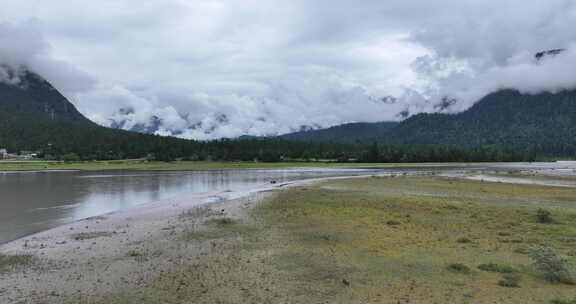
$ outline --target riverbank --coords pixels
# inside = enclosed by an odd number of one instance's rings
[[[348,163],[326,162],[279,162],[275,163],[253,162],[223,162],[201,161],[184,161],[164,162],[140,160],[115,160],[113,161],[62,162],[56,161],[0,161],[0,173],[4,172],[47,171],[61,171],[65,170],[86,171],[128,170],[137,171],[189,171],[212,170],[235,169],[275,169],[298,168],[400,168],[425,167],[459,166],[462,167],[470,166],[487,165],[485,164],[463,163]]]
[[[393,177],[350,178],[293,184],[289,189],[276,185],[242,198],[227,193],[211,194],[182,201],[151,205],[134,211],[90,219],[43,234],[36,235],[34,240],[18,240],[0,248],[14,267],[5,267],[0,284],[1,303],[16,303],[24,299],[42,299],[43,303],[311,303],[548,303],[554,299],[567,300],[574,294],[574,286],[548,282],[533,266],[527,252],[536,245],[544,244],[568,259],[571,268],[575,263],[573,243],[576,238],[576,188],[488,182],[433,176],[403,176]],[[540,207],[550,211],[552,223],[540,223],[537,216]],[[201,201],[214,203],[202,208],[193,208]]]

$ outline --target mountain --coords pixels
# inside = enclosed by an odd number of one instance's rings
[[[342,155],[348,155],[352,158],[357,158],[364,152],[354,146],[296,143],[291,141],[274,139],[218,140],[206,142],[146,134],[104,127],[94,123],[85,117],[61,94],[46,80],[36,73],[22,67],[16,68],[0,65],[0,149],[6,149],[10,152],[35,151],[47,159],[70,160],[103,160],[151,157],[157,160],[172,160],[176,158],[183,158],[196,160],[253,161],[280,161],[283,157],[297,159],[305,157],[319,159],[334,159]],[[224,123],[227,118],[220,115],[215,121]]]
[[[24,150],[35,151],[58,158],[66,154],[73,153],[87,159],[107,159],[143,157],[150,153],[154,153],[158,155],[183,153],[192,150],[195,146],[195,142],[174,138],[147,135],[102,127],[94,123],[81,114],[73,105],[46,80],[39,75],[23,67],[15,68],[0,64],[0,147],[16,152]]]
[[[555,93],[523,94],[515,90],[503,90],[487,95],[466,111],[456,114],[418,114],[407,119],[397,126],[386,138],[382,138],[383,142],[402,144],[441,144],[456,145],[464,147],[475,147],[489,145],[505,146],[517,149],[534,149],[541,153],[553,155],[573,155],[576,151],[576,90],[572,90]]]
[[[370,141],[398,145],[446,145],[464,148],[499,147],[516,151],[556,156],[570,156],[576,154],[576,90],[566,90],[554,93],[524,94],[516,90],[509,89],[498,91],[487,95],[466,111],[457,114],[423,113],[409,117],[400,123],[386,123],[343,125],[321,130],[288,134],[281,137],[312,142],[323,142],[328,141],[338,143],[369,142]],[[565,49],[554,49],[536,53],[534,57],[536,62],[562,54]],[[440,107],[448,107],[456,101],[445,98]]]
[[[357,142],[370,143],[424,145],[448,145],[466,148],[474,148],[490,146],[504,147],[520,151],[535,151],[541,154],[550,155],[567,156],[576,154],[576,90],[570,90],[554,93],[524,94],[516,90],[502,90],[487,95],[466,111],[457,114],[423,113],[412,116],[399,123],[390,122],[341,125],[325,129],[287,134],[280,137],[286,139],[313,142],[353,143]]]
[[[14,69],[7,66],[0,66],[4,73],[8,78],[4,82],[0,81],[0,115],[10,113],[10,115],[2,118],[12,121],[21,117],[31,117],[45,121],[54,121],[70,123],[87,126],[95,126],[95,124],[86,118],[61,94],[47,81],[37,74],[25,69]]]
[[[399,124],[396,122],[378,122],[376,123],[352,123],[335,126],[325,129],[309,130],[286,134],[279,136],[281,139],[321,143],[343,143],[347,144],[364,143],[371,143],[375,141],[378,141],[386,136],[388,132]]]

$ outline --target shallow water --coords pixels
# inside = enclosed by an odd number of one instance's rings
[[[482,170],[542,172],[551,175],[576,176],[576,163],[518,163],[516,164],[491,164],[471,165],[461,164],[404,168],[376,169],[324,169],[238,170],[190,171],[161,172],[155,171],[74,172],[0,173],[0,244],[37,232],[85,218],[125,209],[182,195],[228,190],[235,191],[252,189],[275,181],[279,182],[301,180],[322,177],[380,174],[431,173],[450,173],[455,174]]]
[[[144,172],[140,171],[108,172],[48,172],[26,173],[0,173],[0,244],[18,238],[63,224],[89,217],[126,209],[140,205],[186,194],[230,190],[235,191],[253,188],[263,184],[268,184],[273,180],[279,182],[331,176],[372,174],[380,171],[368,170],[287,169],[289,170],[229,170],[182,172]]]

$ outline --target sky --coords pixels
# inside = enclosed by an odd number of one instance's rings
[[[0,0],[0,64],[24,66],[41,74],[74,103],[83,114],[100,124],[128,129],[148,127],[158,134],[197,139],[208,139],[246,135],[274,135],[307,128],[326,127],[349,122],[398,120],[420,112],[456,112],[465,110],[487,94],[505,88],[513,88],[530,94],[576,88],[576,1],[568,0],[435,0],[366,0],[360,1],[328,0],[98,0],[57,0]],[[536,62],[534,55],[538,50],[567,49],[562,54]],[[0,81],[9,81],[0,70]]]

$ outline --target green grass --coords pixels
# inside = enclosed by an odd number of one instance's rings
[[[5,171],[27,171],[50,170],[71,170],[92,171],[115,170],[139,170],[146,171],[199,170],[238,169],[275,169],[305,167],[340,168],[376,168],[399,167],[409,167],[447,165],[454,165],[452,164],[412,164],[408,163],[404,164],[373,164],[322,162],[285,162],[273,163],[251,162],[223,162],[201,161],[183,161],[165,162],[138,160],[114,160],[112,161],[61,162],[59,161],[0,161],[0,172]]]
[[[516,269],[510,266],[506,265],[502,265],[494,263],[486,263],[488,264],[484,264],[478,265],[478,269],[484,271],[490,272],[505,273],[512,273],[516,272]]]
[[[424,177],[402,177],[331,181],[318,186],[291,190],[280,194],[275,201],[260,208],[257,213],[280,231],[289,241],[278,249],[281,253],[275,257],[274,263],[294,276],[304,285],[316,287],[318,292],[310,292],[310,301],[319,300],[321,294],[333,294],[342,297],[346,295],[360,302],[379,303],[393,303],[405,301],[413,303],[545,303],[551,300],[551,295],[571,296],[571,287],[546,282],[534,267],[530,258],[516,249],[544,242],[566,256],[576,240],[576,223],[567,220],[576,216],[576,190],[568,188],[543,187]],[[552,208],[561,225],[541,225],[535,215],[540,207]],[[326,278],[312,275],[326,272],[326,267],[337,273],[348,273],[328,280],[333,283],[327,286]],[[350,290],[341,288],[336,282],[344,278],[351,282]],[[302,238],[302,234],[331,237]],[[477,265],[483,265],[484,271],[476,270]],[[576,260],[570,257],[570,263],[573,268]]]

